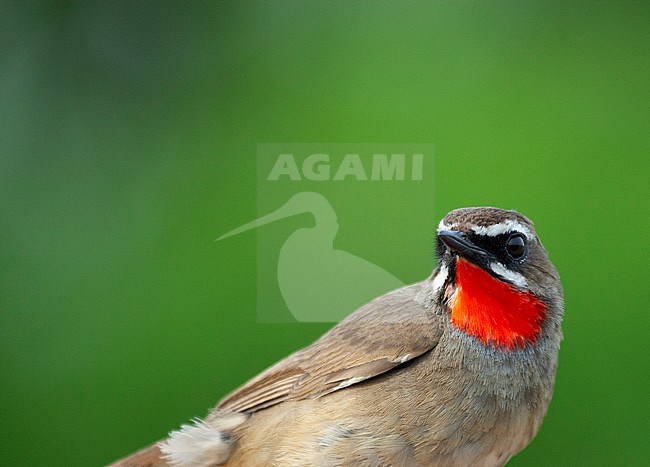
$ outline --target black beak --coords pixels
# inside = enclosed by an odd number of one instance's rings
[[[464,233],[450,230],[440,230],[438,233],[438,237],[449,249],[470,259],[477,259],[486,257],[488,253],[470,241]]]

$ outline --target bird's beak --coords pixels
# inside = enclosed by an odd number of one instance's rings
[[[479,259],[487,256],[487,252],[470,241],[464,233],[451,230],[438,230],[438,237],[450,250],[468,258],[469,259]]]

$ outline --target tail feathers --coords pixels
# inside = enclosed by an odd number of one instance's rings
[[[163,454],[162,458],[166,460],[172,467],[188,467],[211,466],[225,463],[229,458],[233,445],[234,440],[230,433],[234,429],[244,423],[248,419],[248,414],[238,413],[214,413],[205,420],[197,419],[192,420],[192,425],[183,424],[179,430],[171,432],[169,438],[158,445]]]

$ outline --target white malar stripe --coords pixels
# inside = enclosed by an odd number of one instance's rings
[[[493,237],[499,235],[510,232],[519,232],[525,235],[528,239],[532,239],[534,236],[527,227],[516,220],[507,219],[499,223],[488,226],[472,226],[472,231],[477,234]]]
[[[527,289],[528,287],[527,281],[525,277],[519,273],[513,271],[509,269],[502,264],[497,262],[493,262],[489,264],[491,270],[511,283],[523,289]]]
[[[438,292],[442,287],[447,279],[449,271],[446,265],[442,265],[439,272],[434,278],[432,282],[432,287],[434,293]]]

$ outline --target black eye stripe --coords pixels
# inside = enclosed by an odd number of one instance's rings
[[[485,251],[495,260],[514,270],[518,270],[524,263],[529,251],[529,238],[522,232],[515,230],[492,236],[478,233],[472,231],[464,232],[468,239],[477,246]],[[441,249],[440,253],[445,251]]]

